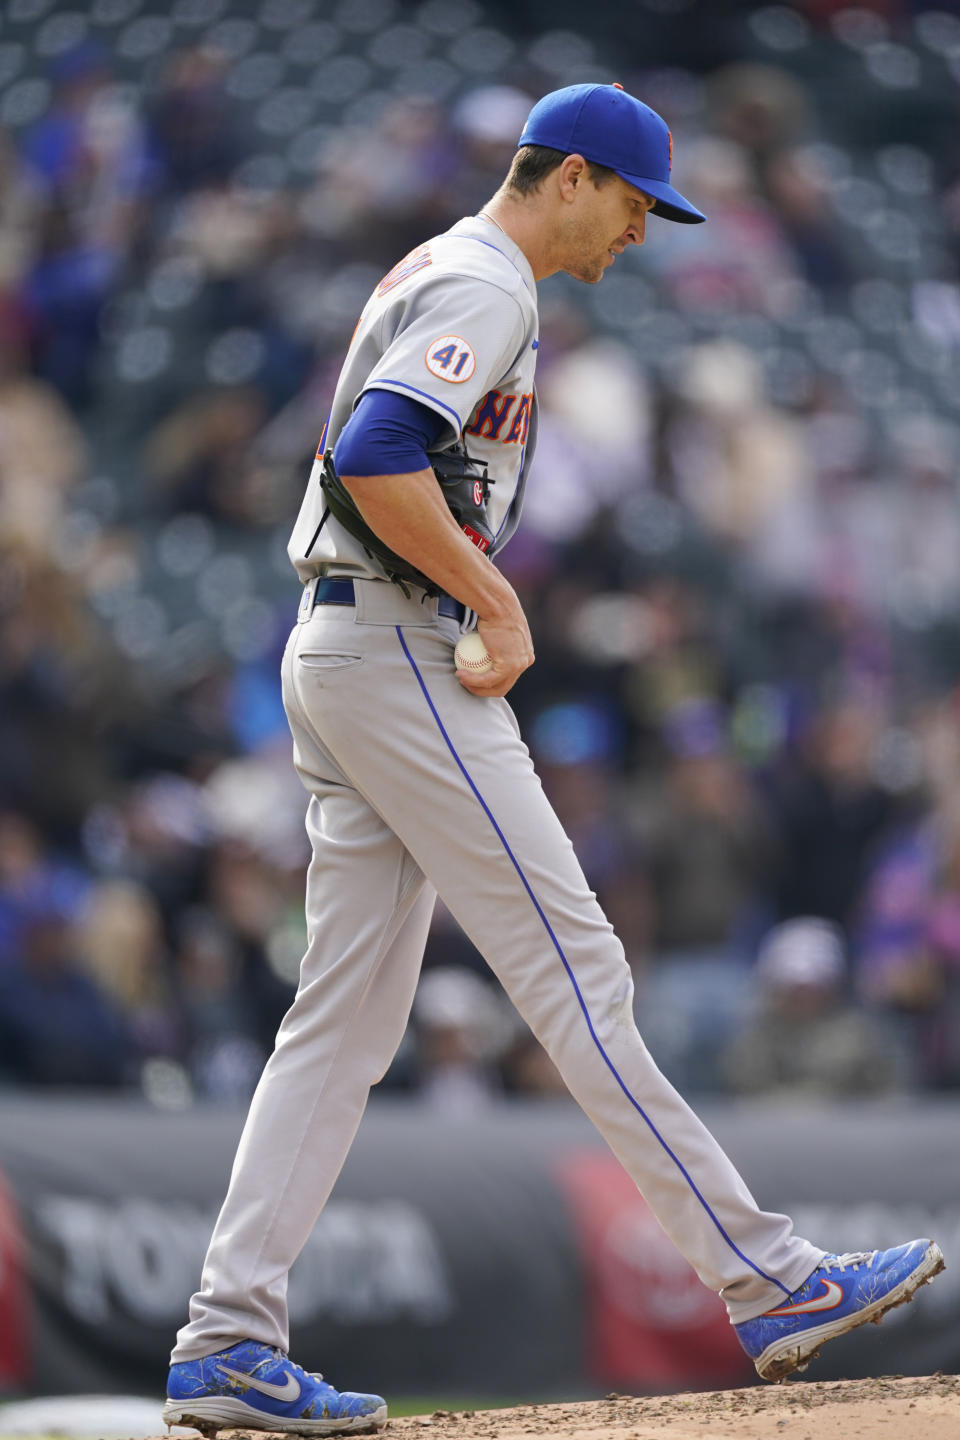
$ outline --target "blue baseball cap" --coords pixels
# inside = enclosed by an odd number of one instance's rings
[[[700,223],[707,218],[669,183],[672,159],[672,138],[665,121],[652,109],[625,92],[619,85],[578,84],[550,92],[531,109],[517,146],[536,145],[582,155],[586,160],[612,169],[627,182],[654,198],[653,214],[682,223]]]

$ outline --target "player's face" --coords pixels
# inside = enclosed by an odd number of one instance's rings
[[[617,176],[598,186],[586,174],[579,188],[578,202],[570,218],[566,261],[562,268],[573,277],[587,283],[597,283],[619,254],[630,244],[643,244],[646,214],[654,202],[652,198]]]

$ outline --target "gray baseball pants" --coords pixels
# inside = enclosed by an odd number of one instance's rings
[[[283,657],[283,689],[298,771],[310,795],[306,822],[314,853],[307,879],[308,944],[297,994],[255,1093],[188,1323],[179,1334],[172,1361],[193,1360],[247,1338],[287,1350],[286,1278],[329,1196],[363,1115],[369,1088],[385,1074],[405,1030],[437,892],[481,953],[672,1239],[707,1286],[721,1293],[734,1324],[760,1314],[804,1282],[824,1253],[793,1234],[788,1218],[760,1210],[730,1160],[654,1064],[634,1024],[632,976],[619,943],[587,884],[569,841],[544,795],[508,703],[469,695],[455,679],[452,651],[460,632],[457,621],[437,616],[437,601],[409,599],[387,582],[356,581],[357,606],[304,605]]]

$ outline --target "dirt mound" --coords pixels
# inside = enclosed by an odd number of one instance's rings
[[[432,1417],[413,1417],[391,1421],[386,1434],[398,1440],[548,1440],[596,1440],[605,1435],[617,1440],[876,1440],[960,1440],[960,1377],[935,1375],[923,1378],[888,1377],[857,1381],[810,1383],[796,1380],[774,1386],[649,1398],[613,1395],[600,1402],[522,1407],[509,1410],[449,1414],[439,1411]]]
[[[598,1402],[528,1406],[499,1410],[453,1412],[437,1411],[434,1415],[390,1420],[383,1440],[396,1440],[598,1440],[603,1435],[615,1440],[882,1440],[960,1440],[960,1376],[937,1374],[921,1378],[885,1377],[866,1380],[810,1383],[797,1379],[778,1385],[724,1391],[641,1398],[613,1394]],[[217,1440],[290,1440],[289,1435],[269,1437],[262,1432],[221,1431]]]

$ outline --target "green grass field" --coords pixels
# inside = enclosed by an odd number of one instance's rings
[[[428,1399],[417,1397],[388,1398],[388,1407],[390,1416],[396,1418],[415,1415],[431,1415],[436,1411],[459,1412],[478,1410],[503,1409],[521,1405],[539,1403],[535,1398],[465,1398],[461,1396],[456,1398],[444,1397]]]

